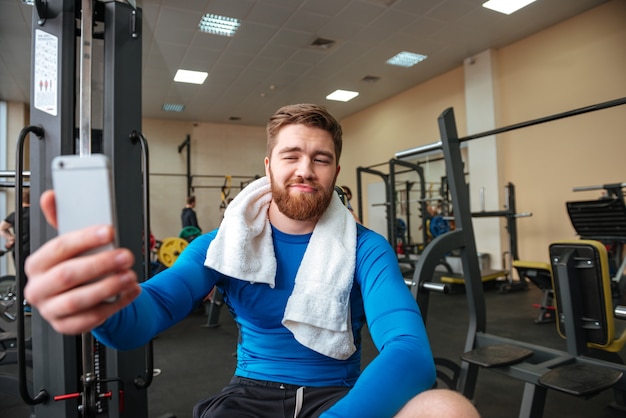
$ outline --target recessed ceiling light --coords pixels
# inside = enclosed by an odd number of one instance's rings
[[[340,89],[335,91],[327,96],[326,97],[327,100],[339,101],[346,102],[350,100],[359,95],[359,93],[357,92],[342,90],[341,91]]]
[[[394,56],[386,61],[387,64],[398,66],[406,67],[410,67],[426,59],[427,57],[426,55],[404,51]]]
[[[162,109],[163,111],[170,112],[183,112],[185,108],[185,106],[181,104],[163,104]]]
[[[222,36],[233,37],[240,25],[240,20],[234,18],[211,14],[205,14],[201,19],[199,25],[199,30],[203,32]]]
[[[483,7],[499,12],[504,14],[509,15],[526,6],[532,3],[537,0],[490,0],[482,4]]]
[[[179,82],[195,84],[203,84],[209,73],[204,72],[185,70],[179,69],[174,77],[174,81]]]

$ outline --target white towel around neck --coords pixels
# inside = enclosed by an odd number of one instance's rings
[[[351,356],[356,350],[350,322],[349,302],[356,262],[356,221],[334,192],[330,204],[315,227],[297,273],[294,288],[286,306],[282,323],[302,345],[329,357],[343,360]],[[228,206],[217,234],[207,251],[205,266],[231,277],[255,283],[263,283],[273,287],[276,273],[276,260],[267,212],[272,198],[269,180],[264,177],[255,181],[242,190]]]

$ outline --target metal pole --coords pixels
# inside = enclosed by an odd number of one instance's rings
[[[532,120],[511,125],[463,137],[458,139],[459,143],[471,140],[485,137],[543,123],[583,114],[626,104],[626,97],[621,98],[563,112]],[[397,152],[395,155],[396,158],[407,158],[442,149],[442,143],[440,139],[438,142],[420,146],[412,149]]]
[[[92,0],[81,0],[81,24],[80,61],[79,121],[79,156],[84,157],[91,155],[91,97],[93,22],[93,9]],[[96,379],[94,359],[94,346],[93,335],[89,332],[81,334],[82,368],[82,374],[81,378],[83,386],[82,411],[84,417],[96,417],[96,398],[95,383]]]

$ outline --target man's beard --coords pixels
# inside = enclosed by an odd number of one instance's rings
[[[289,218],[300,221],[311,220],[316,220],[320,218],[330,204],[334,187],[327,190],[317,183],[307,183],[303,181],[299,181],[291,180],[281,188],[277,183],[276,184],[270,170],[270,175],[272,195],[273,200],[276,204],[280,212]],[[317,193],[298,193],[292,194],[289,190],[289,185],[303,183],[316,187]]]

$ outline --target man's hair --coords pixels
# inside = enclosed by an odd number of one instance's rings
[[[195,203],[195,196],[192,195],[187,197],[186,202],[189,206],[190,205],[194,203]]]
[[[296,104],[282,107],[270,118],[266,128],[267,134],[267,157],[270,157],[272,151],[276,143],[276,138],[280,130],[285,126],[298,124],[321,129],[330,133],[333,140],[336,157],[336,163],[338,166],[342,148],[342,130],[341,126],[337,121],[324,107],[313,104]]]

